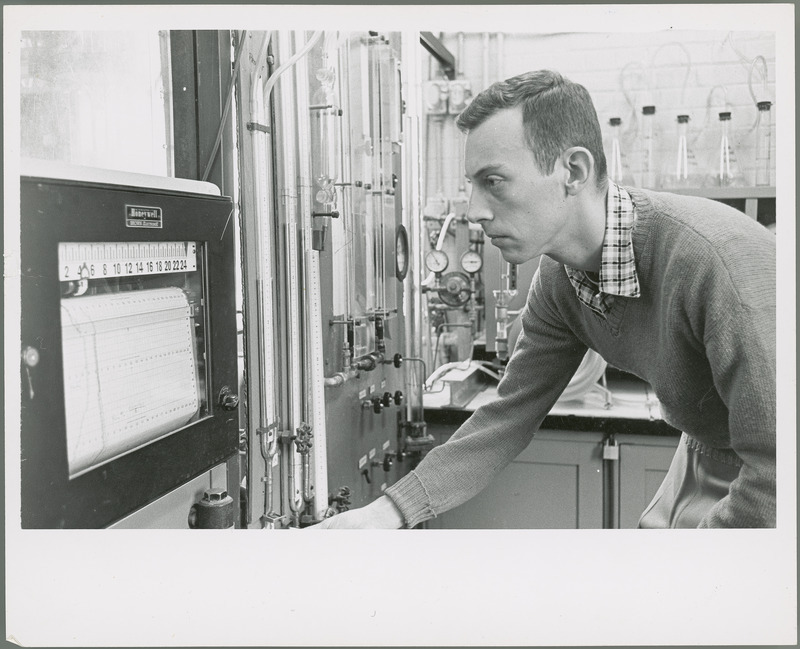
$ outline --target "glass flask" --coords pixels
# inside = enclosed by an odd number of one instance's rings
[[[696,158],[688,142],[688,133],[689,115],[682,114],[677,116],[677,136],[675,153],[670,166],[666,168],[663,180],[663,187],[668,188],[700,187],[700,180]]]
[[[626,158],[621,146],[620,137],[621,124],[622,120],[618,117],[613,117],[609,119],[610,133],[610,154],[608,160],[608,176],[610,180],[620,185],[632,185],[633,181],[628,171]]]
[[[720,129],[721,131],[720,142],[718,149],[718,162],[714,174],[714,185],[719,186],[729,186],[740,187],[745,185],[743,174],[740,169],[736,153],[730,141],[730,130],[731,112],[725,111],[719,113]]]
[[[771,186],[771,102],[767,101],[761,101],[757,103],[758,113],[758,121],[756,129],[756,167],[755,184],[758,186]]]
[[[640,169],[641,173],[640,186],[648,188],[655,188],[657,185],[657,177],[655,164],[656,144],[655,114],[656,110],[655,106],[650,105],[642,107],[641,138],[641,160]]]

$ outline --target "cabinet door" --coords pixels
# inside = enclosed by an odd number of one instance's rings
[[[595,433],[577,433],[569,431],[540,431],[532,443],[484,490],[468,502],[429,521],[428,526],[433,529],[557,529],[602,528],[603,487],[601,449],[602,435]]]
[[[668,437],[660,438],[641,438],[635,441],[620,443],[619,460],[620,465],[619,476],[619,528],[637,528],[639,518],[654,497],[669,469],[679,438]]]

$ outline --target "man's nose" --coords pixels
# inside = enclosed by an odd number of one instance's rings
[[[492,220],[493,216],[488,206],[477,191],[473,190],[469,202],[467,212],[467,217],[470,222],[477,224],[483,221]]]

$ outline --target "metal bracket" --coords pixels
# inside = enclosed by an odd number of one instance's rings
[[[271,130],[269,126],[264,125],[254,122],[248,122],[245,127],[250,131],[258,131],[270,134]]]
[[[430,32],[420,32],[420,42],[425,49],[438,61],[445,75],[449,79],[455,79],[455,57],[443,44],[443,43]]]

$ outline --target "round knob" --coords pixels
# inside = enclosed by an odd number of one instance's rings
[[[380,396],[376,396],[372,398],[373,413],[380,414],[384,407]]]
[[[392,405],[393,399],[393,395],[389,392],[388,391],[383,394],[383,396],[381,400],[382,404],[384,407],[388,407]]]
[[[24,363],[27,367],[34,367],[39,363],[40,357],[38,350],[35,348],[30,346],[26,346],[22,351],[22,359]]]
[[[393,363],[395,368],[400,368],[403,362],[403,357],[400,353],[396,353],[393,358]]]
[[[220,391],[218,403],[225,410],[230,411],[235,410],[238,406],[239,400],[239,396],[231,390],[229,386],[224,386]]]
[[[383,460],[383,468],[384,472],[389,472],[391,468],[394,455],[391,453],[386,453]]]
[[[394,401],[397,406],[402,405],[404,398],[403,392],[399,390],[394,393]]]

